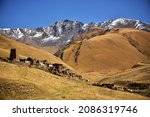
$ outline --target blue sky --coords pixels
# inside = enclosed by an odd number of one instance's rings
[[[125,18],[137,19],[142,21],[145,22],[150,23],[150,0],[0,0],[0,27],[3,28],[9,27],[14,28],[18,27],[23,28],[27,27],[29,28],[33,28],[50,25],[51,24],[58,20],[62,20],[67,19],[81,21],[85,23],[94,22],[98,22],[103,21],[109,19],[113,19],[122,17]]]

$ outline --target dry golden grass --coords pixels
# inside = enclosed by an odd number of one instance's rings
[[[35,58],[41,60],[47,60],[53,63],[55,62],[62,63],[63,63],[60,59],[54,56],[48,52],[38,48],[32,47],[22,43],[16,41],[8,38],[2,35],[0,35],[0,56],[2,56],[9,57],[9,53],[11,48],[16,48],[17,52],[17,56],[20,57],[30,57]]]
[[[0,75],[1,73],[0,82],[0,99],[149,99],[148,97],[140,96],[141,95],[132,94],[125,92],[116,91],[104,88],[96,87],[89,85],[86,83],[82,81],[76,80],[70,80],[66,78],[60,77],[49,73],[38,69],[26,67],[27,66],[21,66],[3,62],[0,62]]]
[[[11,39],[2,35],[0,35],[0,56],[3,57],[9,57],[11,47],[12,48],[16,48],[17,53],[17,57],[25,58],[29,57],[39,60],[48,60],[48,62],[53,63],[59,63],[64,65],[68,68],[76,72],[75,70],[66,64],[59,58],[53,55],[47,51],[42,49],[33,47],[19,42]]]
[[[3,62],[0,62],[0,99],[149,99],[149,97],[145,97],[140,95],[124,92],[111,90],[106,88],[97,87],[93,86],[89,83],[83,81],[77,80],[71,80],[64,77],[60,77],[44,71],[34,68],[30,68],[26,66],[17,65]],[[111,67],[118,64],[110,64],[112,62],[113,63],[117,57],[113,60],[110,56],[114,55],[112,49],[118,52],[120,56],[126,46],[128,48],[126,51],[132,51],[130,54],[133,60],[136,61],[141,60],[145,57],[134,48],[129,46],[128,41],[123,39],[119,40],[120,36],[115,33],[115,39],[111,40],[109,36],[114,35],[114,34],[109,34],[104,38],[98,37],[88,40],[83,41],[80,49],[80,53],[76,53],[77,55],[79,54],[78,63],[72,63],[77,66],[76,69],[81,71],[83,70],[92,72],[91,73],[83,74],[84,77],[89,79],[94,82],[98,81],[103,78],[108,76],[111,74],[101,74],[97,72],[93,73],[94,69],[98,70],[102,68],[108,69],[109,65],[105,67],[101,61],[109,61],[104,63],[107,65],[109,63]],[[9,52],[11,48],[17,48],[18,57],[30,57],[38,59],[45,59],[52,63],[56,62],[64,64],[61,60],[46,51],[23,44],[0,35],[0,56],[9,57]],[[71,45],[69,49],[67,48],[65,53],[68,57],[66,57],[67,63],[71,62],[70,58],[75,59],[72,53],[75,53],[76,50],[79,49],[81,43],[79,40],[77,45]],[[106,59],[104,54],[109,53],[108,59]],[[119,59],[127,58],[131,58],[126,55]],[[127,63],[118,62],[123,64],[123,66],[129,65]],[[95,58],[90,58],[94,53],[98,55],[93,57]],[[132,60],[129,63],[137,63]],[[90,65],[96,64],[94,67]],[[105,47],[108,49],[101,49]],[[103,42],[100,45],[99,42]],[[120,70],[123,67],[119,67]],[[113,71],[117,71],[114,68]],[[112,43],[115,44],[113,47]],[[99,53],[99,51],[102,52],[104,53]],[[92,53],[92,48],[94,50]],[[83,54],[85,56],[80,56]],[[111,68],[109,71],[113,70]]]
[[[72,67],[82,72],[93,72],[108,73],[112,72],[112,73],[124,70],[130,68],[135,64],[141,61],[150,55],[150,33],[148,32],[141,31],[132,29],[119,29],[119,31],[115,32],[107,32],[106,34],[98,36],[93,37],[89,39],[85,39],[80,41],[79,40],[75,43],[69,46],[63,52],[63,58],[62,56],[63,61]]]
[[[53,54],[54,54],[58,51],[58,47],[52,46],[49,46],[45,47],[41,47],[41,49],[45,50],[50,53]]]
[[[120,81],[126,81],[140,83],[149,83],[150,85],[150,64],[140,63],[138,63],[142,65],[134,68],[128,69],[124,71],[117,73],[109,75],[106,76],[106,75],[102,78],[98,80],[101,81],[103,83],[112,83]]]

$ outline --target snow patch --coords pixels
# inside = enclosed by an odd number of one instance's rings
[[[21,38],[25,35],[21,34],[17,36],[19,37],[17,38]]]
[[[59,34],[63,33],[62,32],[62,28],[60,26],[58,29]]]
[[[43,43],[53,40],[57,40],[61,37],[55,37],[52,35],[49,36],[49,37],[42,40]]]
[[[71,41],[71,40],[70,39],[65,42],[68,43]]]
[[[83,30],[86,30],[88,26],[88,24],[84,24],[82,27]]]
[[[40,33],[35,34],[34,37],[41,37],[43,33],[40,32]]]
[[[32,30],[30,29],[25,28],[24,30],[27,34],[31,34],[32,32]]]
[[[125,19],[120,18],[115,20],[110,24],[113,26],[115,26],[119,24],[126,25],[127,25],[127,21],[126,23]]]
[[[14,31],[18,38],[22,38],[24,35],[20,30],[18,27],[16,31],[15,29]]]

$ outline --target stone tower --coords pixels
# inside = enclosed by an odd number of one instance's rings
[[[11,49],[10,52],[10,60],[16,59],[16,49],[14,48],[15,49]]]

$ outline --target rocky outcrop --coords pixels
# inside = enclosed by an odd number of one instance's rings
[[[45,27],[39,27],[35,29],[23,28],[13,28],[15,29],[7,28],[3,28],[5,29],[0,28],[0,34],[6,35],[7,36],[15,40],[28,44],[33,46],[46,47],[54,46],[58,48],[59,49],[63,47],[71,41],[72,41],[73,38],[78,35],[84,31],[83,26],[85,25],[81,22],[68,20],[61,20],[63,21],[58,21],[56,22],[52,25]]]

